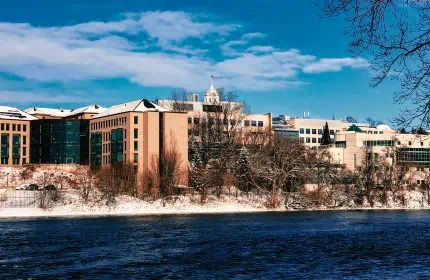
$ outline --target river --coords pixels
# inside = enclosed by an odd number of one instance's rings
[[[242,214],[123,217],[28,219],[0,219],[0,279],[34,278],[47,279],[69,278],[80,279],[155,279],[165,278],[174,279],[287,279],[430,279],[430,211],[327,211],[322,212],[265,213]]]

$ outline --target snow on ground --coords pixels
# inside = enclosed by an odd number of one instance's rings
[[[224,195],[219,198],[212,196],[209,197],[207,202],[203,205],[199,203],[199,196],[178,196],[171,200],[164,202],[160,200],[152,202],[142,200],[128,196],[117,196],[115,205],[108,206],[105,201],[94,201],[84,204],[77,190],[68,190],[62,194],[60,201],[56,202],[53,207],[47,210],[43,210],[37,207],[19,208],[0,208],[0,218],[23,217],[55,217],[78,216],[128,216],[151,215],[176,214],[233,213],[280,211],[289,211],[282,207],[275,209],[267,209],[264,205],[264,199],[253,196],[248,197],[244,196],[237,197]],[[387,207],[377,204],[372,208],[368,206],[363,207],[341,208],[322,208],[306,209],[307,211],[324,210],[344,210],[409,209],[430,209],[426,203],[422,206],[422,197],[421,193],[415,191],[411,191],[406,194],[406,207],[402,206],[399,202],[390,201]]]
[[[81,200],[77,192],[72,190],[65,193],[60,201],[55,204],[52,208],[45,210],[36,207],[24,208],[0,208],[0,218],[15,217],[50,217],[73,216],[102,216],[115,215],[119,216],[138,215],[184,214],[201,213],[237,213],[262,211],[269,211],[264,206],[264,202],[262,199],[242,197],[222,196],[221,198],[209,197],[208,202],[202,205],[198,201],[198,197],[183,196],[179,196],[174,200],[164,203],[160,200],[152,202],[145,201],[128,196],[117,196],[115,205],[108,206],[105,201],[98,202],[94,202],[86,204]]]

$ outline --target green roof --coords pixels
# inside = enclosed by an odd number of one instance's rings
[[[347,131],[353,131],[359,133],[363,133],[363,132],[359,127],[354,124],[350,126]]]

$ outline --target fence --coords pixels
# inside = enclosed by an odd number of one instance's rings
[[[0,189],[0,208],[29,208],[38,207],[38,202],[42,191],[27,191],[23,190],[5,189]]]

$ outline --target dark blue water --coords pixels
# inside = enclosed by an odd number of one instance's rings
[[[0,220],[0,279],[32,278],[49,279],[67,278],[84,279],[157,279],[161,278],[180,279],[257,279],[337,279],[341,278],[360,279],[430,279],[430,211],[388,211],[384,212],[331,212],[216,215],[95,218],[89,219],[56,219]]]

